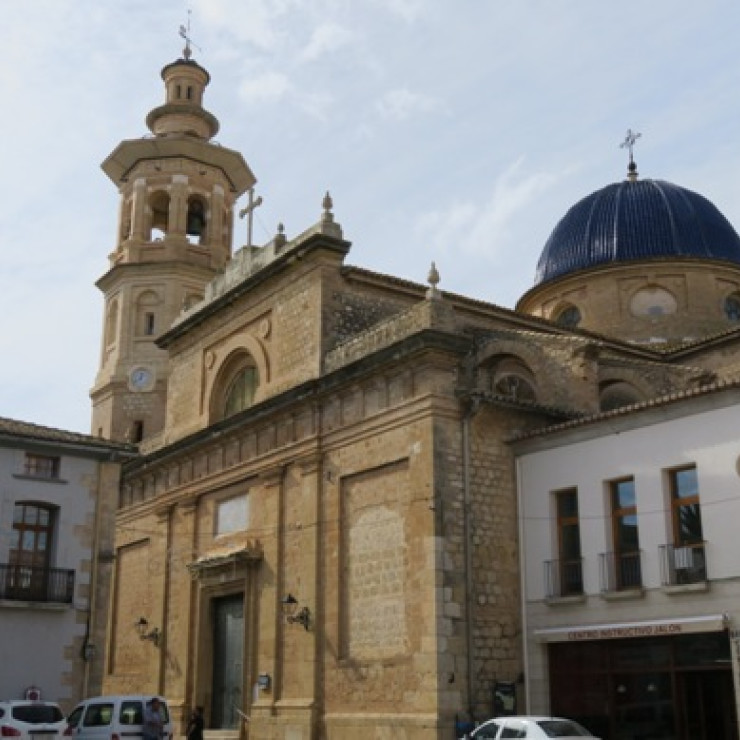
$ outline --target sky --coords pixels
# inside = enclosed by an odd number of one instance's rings
[[[90,432],[90,390],[99,365],[103,300],[94,282],[106,272],[116,233],[119,194],[99,166],[120,141],[146,135],[145,114],[165,101],[160,69],[181,56],[184,43],[177,30],[189,22],[194,58],[211,74],[203,105],[221,121],[216,142],[241,152],[257,177],[254,243],[267,243],[281,221],[290,239],[319,220],[324,192],[331,191],[335,216],[352,244],[346,263],[424,283],[433,260],[440,274],[439,288],[511,308],[532,283],[539,254],[556,223],[578,199],[625,177],[629,154],[621,145],[628,129],[641,133],[633,154],[641,177],[667,180],[705,195],[740,230],[740,4],[735,0],[626,0],[616,3],[579,0],[123,0],[0,0],[3,18],[0,129],[4,175],[0,181],[0,416],[81,432]],[[246,242],[246,222],[236,221],[234,250]]]

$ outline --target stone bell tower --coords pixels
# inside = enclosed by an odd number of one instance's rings
[[[165,103],[149,112],[146,123],[153,135],[122,141],[101,165],[120,192],[119,222],[114,251],[109,256],[110,268],[97,282],[105,301],[100,367],[92,391],[92,433],[111,439],[138,442],[163,430],[168,376],[167,353],[156,346],[156,337],[168,329],[181,310],[202,299],[205,286],[231,258],[234,201],[256,183],[253,175],[240,153],[210,142],[220,127],[216,118],[201,105],[210,76],[206,70],[190,58],[189,42],[181,58],[164,67],[161,74],[165,84]]]

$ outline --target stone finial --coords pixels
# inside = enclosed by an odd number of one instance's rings
[[[322,215],[322,222],[333,222],[333,215],[331,211],[333,206],[333,202],[331,197],[329,191],[327,191],[322,201],[323,214]]]
[[[440,275],[433,260],[427,277],[427,280],[430,286],[426,293],[426,297],[429,299],[437,299],[441,297],[441,293],[437,288],[437,286],[440,281]]]
[[[275,248],[278,249],[285,245],[287,241],[285,234],[285,229],[284,225],[281,221],[277,226],[277,230],[274,239]]]

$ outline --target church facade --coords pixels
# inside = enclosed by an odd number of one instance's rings
[[[209,74],[186,54],[162,70],[166,102],[146,117],[153,137],[122,142],[102,165],[121,193],[119,224],[109,271],[97,282],[105,301],[101,363],[92,393],[94,433],[139,444],[139,456],[124,466],[116,521],[115,560],[105,659],[105,693],[162,693],[180,723],[194,705],[205,706],[208,728],[247,732],[251,738],[450,738],[457,723],[491,717],[505,692],[506,707],[527,710],[527,636],[522,605],[516,438],[555,425],[705,386],[738,370],[736,323],[740,313],[740,239],[713,206],[674,186],[628,177],[637,208],[665,202],[696,231],[686,254],[658,254],[652,240],[637,232],[644,251],[602,256],[582,242],[597,233],[599,205],[570,217],[567,237],[545,247],[536,285],[514,311],[440,290],[434,264],[424,285],[349,265],[349,247],[328,192],[317,209],[317,222],[291,240],[279,229],[270,243],[230,251],[235,204],[256,182],[241,154],[210,142],[219,123],[202,105]],[[697,232],[710,246],[700,255]],[[621,212],[607,201],[603,214]]]

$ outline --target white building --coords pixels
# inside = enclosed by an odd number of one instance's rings
[[[0,418],[0,698],[22,698],[36,689],[45,700],[57,701],[67,710],[83,696],[101,690],[106,610],[108,605],[113,533],[112,519],[117,503],[121,460],[125,458],[130,447],[80,434]]]
[[[514,442],[517,459],[525,646],[525,684],[530,712],[559,714],[579,718],[595,733],[611,738],[734,737],[738,715],[740,600],[740,439],[738,435],[740,383],[732,382],[602,414],[533,433]]]

